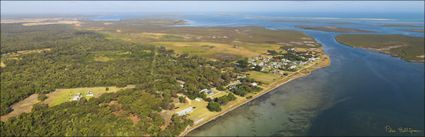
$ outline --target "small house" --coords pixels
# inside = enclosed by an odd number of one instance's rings
[[[180,80],[177,80],[177,82],[178,82],[180,87],[183,88],[184,88],[184,86],[185,82]]]
[[[192,112],[193,112],[194,107],[190,106],[192,107],[189,107],[180,111],[177,112],[178,117],[179,116],[183,116],[188,114]]]
[[[213,91],[209,89],[203,89],[199,92],[202,93],[204,93],[208,95],[214,94],[213,93]]]
[[[77,94],[73,96],[71,100],[73,101],[77,101],[81,99],[81,93],[77,93]]]
[[[198,102],[202,101],[202,98],[195,98],[195,101],[199,101]]]
[[[90,97],[94,96],[94,95],[92,91],[89,91],[87,95],[85,96],[90,96]]]

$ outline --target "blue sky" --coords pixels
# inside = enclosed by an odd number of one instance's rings
[[[147,12],[381,12],[379,13],[386,12],[399,12],[420,13],[424,13],[424,1],[351,1],[267,1],[231,1],[227,2],[221,1],[174,1],[170,2],[164,1],[123,1],[121,2],[107,1],[29,1],[1,1],[1,13],[4,14],[84,14],[111,13]]]

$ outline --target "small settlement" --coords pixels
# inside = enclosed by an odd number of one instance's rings
[[[251,69],[252,70],[264,72],[271,72],[277,74],[285,75],[284,71],[295,71],[304,65],[311,62],[315,61],[319,59],[319,55],[318,52],[311,49],[305,50],[297,50],[294,48],[286,48],[288,49],[283,49],[280,51],[269,50],[267,55],[262,55],[252,58],[248,60],[250,70]]]
[[[214,103],[216,104],[225,105],[229,102],[236,99],[234,95],[238,95],[238,98],[245,97],[249,98],[252,94],[261,91],[263,83],[253,80],[255,79],[249,78],[244,72],[236,77],[236,80],[221,88],[215,87],[203,89],[198,92],[206,95],[206,98],[200,98],[198,97],[185,103],[178,103],[177,107],[175,108],[174,113],[180,116],[189,115],[195,121],[200,121],[205,118],[206,114],[205,111],[216,111],[213,109],[209,109],[214,107]],[[278,50],[268,50],[267,53],[247,59],[243,62],[246,71],[256,71],[266,73],[271,73],[276,75],[287,76],[289,73],[294,72],[302,68],[306,65],[319,60],[321,56],[321,52],[319,48],[301,48],[283,47]],[[184,89],[185,82],[178,80],[180,87]],[[317,44],[311,42],[299,43],[302,44]],[[289,43],[292,44],[299,44],[297,43]],[[238,61],[236,65],[240,64]],[[182,96],[186,98],[183,94]]]

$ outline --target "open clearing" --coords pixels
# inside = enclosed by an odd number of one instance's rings
[[[123,33],[119,34],[115,33],[106,33],[109,39],[119,39],[131,42],[138,43],[142,43],[151,44],[157,46],[163,46],[176,52],[181,54],[185,53],[209,58],[222,60],[223,59],[231,59],[231,60],[243,57],[252,57],[257,56],[264,53],[268,50],[277,50],[282,46],[278,44],[262,43],[250,43],[237,41],[221,43],[219,42],[213,42],[198,40],[194,40],[187,36],[178,35],[174,34],[156,33],[142,33]]]
[[[94,30],[105,35],[107,39],[111,39],[122,40],[134,43],[150,44],[156,46],[163,46],[178,53],[186,53],[200,56],[212,59],[225,60],[234,60],[245,57],[252,57],[264,53],[268,50],[276,50],[283,46],[314,48],[320,47],[318,43],[317,43],[302,32],[287,30],[272,30],[260,27],[249,26],[241,27],[179,27],[167,26],[170,25],[175,25],[178,20],[164,20],[159,22],[168,22],[164,24],[155,24],[156,21],[138,20],[126,20],[112,23],[106,22],[86,22],[79,28],[82,29],[92,30],[95,28],[103,28],[102,30]],[[100,58],[99,61],[104,61],[109,59],[104,58]],[[105,24],[107,24],[107,28],[105,28]]]
[[[179,53],[184,53],[202,56],[210,58],[212,58],[217,57],[214,55],[223,54],[229,54],[234,55],[240,57],[253,57],[259,55],[260,55],[259,51],[256,52],[243,47],[231,46],[233,45],[208,42],[155,42],[154,45],[163,46],[169,49],[171,49]]]
[[[129,85],[125,87],[108,86],[110,87],[94,87],[76,88],[62,89],[58,89],[55,91],[48,94],[47,95],[48,98],[41,103],[49,104],[47,105],[50,107],[55,106],[65,102],[71,101],[72,96],[76,95],[77,93],[81,93],[82,97],[89,99],[94,97],[98,97],[105,93],[107,93],[116,92],[120,90],[133,88],[136,86],[132,85]],[[37,97],[38,97],[38,94],[33,94],[25,99],[14,104],[10,107],[14,110],[13,111],[5,115],[1,116],[1,121],[4,121],[11,117],[15,117],[23,113],[26,113],[31,112],[33,105],[40,102]],[[92,92],[94,96],[85,96],[87,95],[90,90]],[[106,88],[110,88],[107,91]]]
[[[98,97],[103,94],[105,93],[109,93],[116,92],[123,89],[132,88],[132,86],[129,86],[121,88],[113,86],[109,86],[111,87],[90,87],[80,88],[62,89],[58,89],[55,91],[51,93],[47,94],[48,97],[43,103],[49,104],[47,105],[52,106],[58,105],[65,102],[70,101],[71,101],[72,96],[76,95],[77,93],[81,93],[82,97],[83,97],[87,99],[93,98],[89,96],[86,96],[90,90],[94,95],[93,97]],[[106,89],[109,88],[109,90]]]
[[[33,105],[41,101],[37,100],[38,94],[34,94],[21,101],[12,105],[11,107],[13,110],[13,111],[5,115],[1,116],[1,121],[5,121],[10,118],[13,117],[20,115],[22,113],[26,113],[31,112]]]
[[[128,59],[131,54],[131,52],[127,51],[95,51],[97,52],[93,52],[92,55],[89,56],[89,61],[104,62],[114,61],[119,60],[123,60]]]
[[[248,77],[252,78],[265,84],[269,84],[279,79],[281,79],[281,76],[279,74],[267,73],[255,71],[249,71],[248,73]]]
[[[29,50],[25,50],[19,51],[12,53],[3,54],[2,57],[12,58],[14,57],[18,57],[22,55],[37,53],[48,52],[52,50],[49,48],[45,48],[43,49],[39,49]]]

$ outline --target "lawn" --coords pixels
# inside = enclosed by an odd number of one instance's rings
[[[93,97],[98,97],[104,93],[107,93],[116,92],[123,89],[130,88],[129,86],[122,88],[117,87],[113,86],[109,86],[111,87],[92,87],[80,88],[62,89],[58,89],[55,91],[46,95],[49,97],[43,102],[46,103],[50,106],[55,106],[68,101],[71,101],[71,98],[78,93],[81,93],[82,97],[83,97],[87,99],[93,98],[89,96],[86,96],[90,90],[94,95]],[[106,90],[106,88],[109,88],[109,90]]]
[[[248,73],[248,77],[252,78],[265,84],[269,84],[281,78],[280,75],[270,73],[266,73],[255,71],[249,71]]]
[[[201,100],[202,101],[190,100],[189,102],[185,103],[178,103],[177,102],[176,107],[180,107],[179,108],[174,110],[174,113],[176,113],[187,108],[192,107],[196,107],[193,110],[193,112],[189,113],[189,119],[193,120],[194,122],[199,120],[203,118],[210,113],[214,113],[215,112],[211,112],[206,108],[208,104],[208,102]]]
[[[214,88],[212,89],[211,89],[214,93],[211,95],[206,96],[213,99],[214,98],[215,98],[223,96],[228,94],[228,92],[224,91],[220,91]]]

